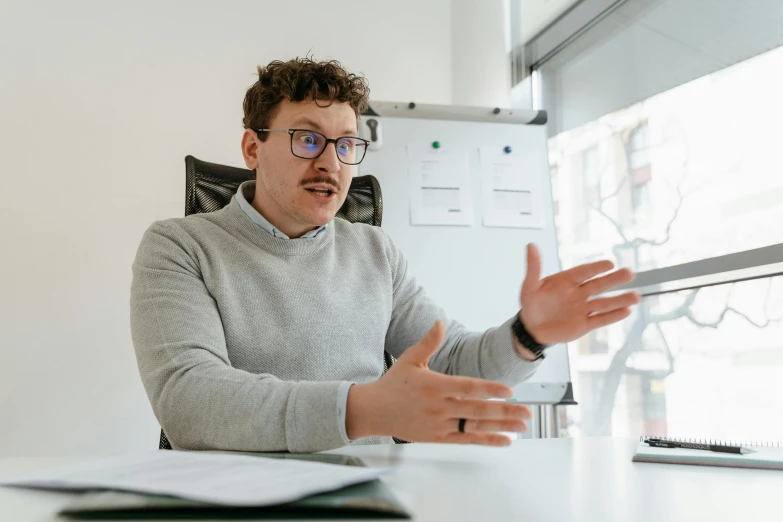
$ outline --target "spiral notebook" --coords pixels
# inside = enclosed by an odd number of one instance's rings
[[[742,446],[753,450],[753,453],[743,454],[725,453],[713,451],[681,448],[664,448],[650,446],[647,441],[653,437],[640,437],[635,453],[632,460],[636,462],[667,463],[677,464],[765,469],[783,470],[783,448],[779,443],[773,442],[747,441],[721,441],[694,439],[681,439],[662,437],[654,437],[656,439],[680,443],[699,444],[706,444],[722,446]]]

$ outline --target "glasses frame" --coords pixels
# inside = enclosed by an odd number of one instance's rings
[[[261,140],[260,132],[287,132],[290,136],[290,149],[292,154],[296,157],[302,159],[313,160],[319,158],[327,148],[330,143],[334,143],[337,160],[346,165],[357,165],[361,163],[365,157],[370,141],[356,136],[342,136],[332,139],[319,132],[309,129],[293,128],[295,129],[254,129]],[[293,149],[293,134],[298,131],[307,132],[317,134],[321,136],[325,139],[324,145],[320,152],[314,157],[305,157],[297,155]],[[351,163],[344,161],[336,150],[336,146],[339,141],[346,138],[358,140],[365,144],[362,156],[357,162]]]

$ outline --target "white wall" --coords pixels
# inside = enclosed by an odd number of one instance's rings
[[[506,17],[505,0],[453,0],[451,13],[452,33],[452,100],[455,105],[494,107],[508,107],[510,103],[510,63],[506,46]]]
[[[520,43],[525,43],[537,35],[580,0],[511,0],[520,2]]]
[[[333,5],[315,1],[267,2],[261,0],[172,2],[144,0],[132,2],[60,1],[0,3],[0,160],[2,164],[0,286],[0,456],[47,455],[101,455],[155,447],[158,428],[139,380],[129,332],[128,303],[132,261],[142,232],[153,220],[183,215],[184,156],[188,154],[210,161],[241,165],[240,144],[243,93],[254,80],[255,65],[312,52],[317,58],[334,57],[369,78],[373,98],[438,103],[451,102],[451,38],[449,1],[396,1],[395,5],[348,0]],[[372,17],[372,25],[353,22]]]

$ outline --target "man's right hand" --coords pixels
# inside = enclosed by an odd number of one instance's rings
[[[439,320],[430,331],[416,344],[408,348],[383,377],[373,383],[354,385],[349,391],[346,415],[346,427],[348,438],[353,439],[371,436],[392,436],[412,442],[430,442],[476,444],[495,446],[510,445],[510,439],[498,432],[521,432],[527,429],[526,420],[531,418],[530,408],[521,404],[484,400],[488,398],[512,398],[512,389],[504,384],[475,378],[445,375],[429,370],[428,361],[444,341],[445,327]],[[459,418],[465,418],[464,433],[458,432]]]

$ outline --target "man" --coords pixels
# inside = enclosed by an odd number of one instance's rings
[[[592,330],[626,318],[639,297],[631,293],[609,298],[591,298],[633,278],[626,269],[596,278],[614,267],[607,261],[581,266],[540,280],[539,251],[528,245],[528,267],[521,293],[521,311],[502,325],[482,333],[468,333],[430,300],[409,273],[405,258],[382,229],[335,219],[367,143],[356,137],[359,114],[367,105],[369,90],[364,79],[346,72],[338,63],[296,59],[259,68],[259,80],[246,92],[241,148],[247,167],[256,171],[256,181],[244,183],[224,210],[154,223],[144,235],[132,270],[131,327],[141,376],[156,416],[175,449],[318,452],[348,444],[391,442],[391,437],[415,441],[508,445],[510,440],[499,432],[523,432],[531,412],[525,405],[485,400],[512,396],[511,387],[534,373],[543,346],[573,340]],[[383,374],[383,350],[399,359],[387,373]]]

